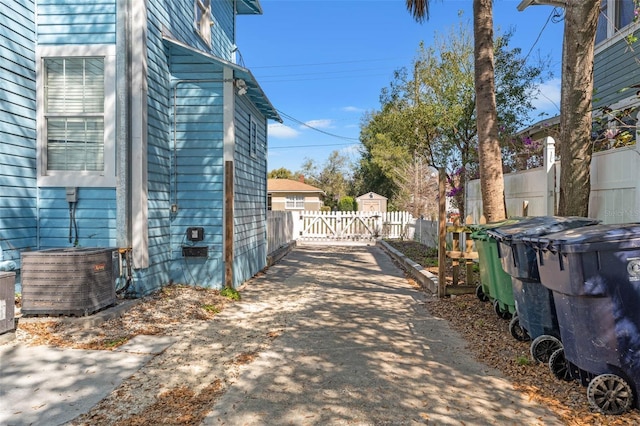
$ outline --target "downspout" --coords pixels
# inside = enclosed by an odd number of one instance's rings
[[[132,0],[118,0],[117,5],[116,56],[116,73],[117,77],[116,88],[116,108],[117,114],[116,123],[116,162],[116,246],[121,247],[131,247],[131,212],[130,161],[131,155],[130,136],[130,116],[129,112],[130,98],[130,85],[128,76],[130,75],[130,60],[131,42],[129,21],[128,17],[130,13]]]

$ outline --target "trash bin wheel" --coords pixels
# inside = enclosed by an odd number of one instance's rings
[[[507,310],[509,309],[503,309],[500,305],[499,301],[496,299],[493,304],[494,310],[495,312],[500,318],[505,319],[510,319],[511,317],[511,313]]]
[[[554,376],[560,380],[566,381],[570,381],[573,379],[570,368],[569,364],[565,357],[563,347],[553,352],[550,357],[548,365],[550,369]]]
[[[587,395],[590,406],[597,411],[606,414],[614,415],[621,414],[629,410],[633,403],[633,393],[629,384],[622,378],[614,374],[603,374],[595,377],[589,384],[587,390]]]
[[[485,302],[489,301],[490,300],[488,296],[484,291],[481,284],[476,287],[476,295],[480,301]]]
[[[528,333],[526,329],[524,329],[521,325],[517,314],[512,317],[512,318],[509,324],[509,330],[511,334],[516,340],[524,342],[532,340]]]
[[[561,342],[556,338],[550,335],[542,335],[535,338],[532,343],[530,349],[531,354],[533,359],[539,362],[544,363],[548,363],[550,358],[551,354],[557,350],[563,347]]]

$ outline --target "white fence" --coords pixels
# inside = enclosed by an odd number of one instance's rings
[[[269,254],[294,240],[294,225],[292,213],[287,211],[267,211],[267,253]]]
[[[309,211],[269,211],[267,219],[267,253],[271,253],[283,246],[295,240],[306,241],[323,241],[327,242],[346,241],[367,241],[379,238],[394,238],[413,239],[415,230],[415,219],[407,212],[386,212],[382,213],[370,212],[331,212]]]
[[[624,223],[640,221],[640,146],[636,145],[594,153],[591,165],[591,189],[589,205],[589,216],[600,220],[604,223]],[[546,137],[545,146],[545,165],[540,168],[504,175],[507,216],[521,216],[525,214],[532,216],[554,215],[557,211],[559,189],[560,163],[555,161],[554,140]],[[479,179],[468,182],[466,196],[466,215],[471,215],[476,224],[482,213],[482,204]]]
[[[371,240],[379,238],[402,238],[409,239],[413,237],[412,231],[415,221],[409,212],[340,212],[303,211],[294,214],[294,218],[297,222],[296,226],[297,232],[297,239],[304,241],[346,241]]]

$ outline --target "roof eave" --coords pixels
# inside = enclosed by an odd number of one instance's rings
[[[183,53],[187,53],[193,55],[198,55],[210,62],[218,65],[222,67],[227,67],[233,70],[234,78],[244,80],[247,86],[247,94],[251,100],[265,116],[268,119],[272,119],[282,124],[283,121],[276,109],[271,103],[250,70],[228,61],[197,49],[173,38],[165,34],[162,39],[170,47],[178,49]]]

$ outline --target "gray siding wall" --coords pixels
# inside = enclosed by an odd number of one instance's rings
[[[247,100],[245,96],[236,96],[235,125],[236,138],[234,158],[235,166],[234,243],[234,285],[238,285],[250,278],[266,266],[267,244],[267,232],[266,228],[267,218],[266,204],[267,166],[266,142],[267,126],[266,120]],[[251,117],[257,124],[257,151],[254,156],[250,151],[250,125]]]
[[[19,264],[21,250],[35,249],[37,245],[36,198],[36,138],[35,73],[35,29],[34,2],[27,0],[6,0],[0,10],[0,55],[2,62],[0,69],[0,147],[0,248],[2,248],[4,260],[13,260]]]
[[[636,48],[631,49],[625,40],[621,40],[599,52],[595,55],[594,70],[594,85],[595,89],[594,100],[594,108],[611,105],[623,99],[633,96],[638,89],[636,88],[631,88],[631,85],[637,85],[640,80],[640,65],[637,61],[637,55]],[[637,37],[640,37],[640,30],[635,32]]]

